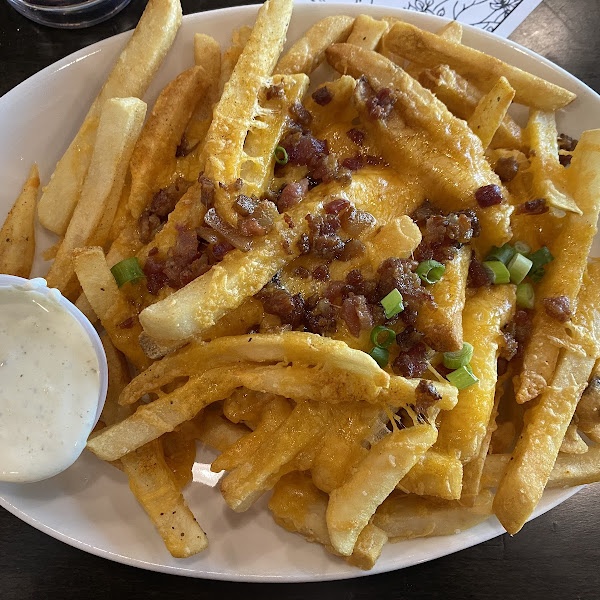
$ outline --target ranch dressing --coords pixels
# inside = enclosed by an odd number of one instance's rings
[[[99,360],[91,340],[82,325],[58,301],[60,296],[56,290],[37,291],[35,285],[0,287],[0,480],[17,482],[36,481],[50,477],[62,471],[72,464],[82,452],[89,434],[95,424],[98,407],[100,386]]]

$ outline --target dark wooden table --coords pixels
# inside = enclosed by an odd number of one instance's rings
[[[502,599],[513,598],[560,600],[600,598],[600,519],[599,486],[585,489],[557,508],[527,525],[517,537],[504,536],[430,563],[387,574],[340,582],[297,585],[237,584],[179,578],[135,569],[92,556],[46,536],[0,508],[0,597],[4,600],[58,598],[145,598],[232,597],[239,594],[252,598],[363,598],[401,598],[405,599],[462,598]],[[600,13],[597,0],[544,0],[511,37],[560,65],[600,92]],[[82,47],[135,26],[145,4],[144,0],[133,0],[127,9],[108,22],[85,30],[61,31],[38,26],[24,19],[0,0],[0,95],[46,66]],[[183,0],[184,12],[188,13],[247,3],[233,0]]]

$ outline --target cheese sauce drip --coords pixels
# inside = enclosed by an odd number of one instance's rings
[[[39,292],[15,287],[0,287],[0,480],[19,482],[36,481],[53,476],[71,465],[83,450],[88,436],[95,423],[100,388],[99,363],[94,347],[84,329],[57,300]]]

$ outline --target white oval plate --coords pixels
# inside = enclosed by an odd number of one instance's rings
[[[240,581],[318,581],[356,577],[365,573],[326,553],[322,548],[273,524],[264,499],[246,513],[238,514],[227,508],[217,488],[193,482],[184,492],[191,508],[209,536],[209,550],[190,559],[178,560],[171,557],[150,522],[130,492],[124,474],[86,453],[70,469],[50,480],[30,485],[0,484],[0,504],[21,519],[56,538],[95,555],[142,568],[187,576]],[[18,193],[31,163],[38,161],[42,181],[47,181],[55,164],[68,145],[129,34],[125,33],[85,48],[36,74],[0,98],[0,220],[3,220]],[[466,26],[464,43],[485,51],[576,92],[579,98],[558,116],[560,130],[577,137],[583,130],[600,125],[600,97],[568,73],[528,50],[490,34]],[[161,88],[175,75],[192,64],[193,33],[204,32],[215,36],[225,48],[233,28],[253,23],[258,6],[246,6],[186,16],[173,47],[146,97],[152,102]],[[504,533],[495,517],[478,526],[453,536],[408,541],[386,546],[372,573],[380,573],[413,565],[461,550]],[[297,5],[288,38],[293,41],[311,24],[327,15],[368,13],[376,18],[391,14],[435,32],[446,20],[425,14],[367,5]],[[533,516],[540,515],[570,497],[576,490],[553,490],[546,493]],[[39,230],[38,249],[44,249],[54,241],[52,236]],[[34,275],[46,272],[38,253]],[[212,459],[202,449],[197,460],[208,463]]]

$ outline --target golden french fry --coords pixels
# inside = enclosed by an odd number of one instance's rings
[[[422,86],[430,90],[445,104],[450,112],[459,118],[466,120],[471,116],[484,95],[478,88],[445,65],[440,65],[432,69],[425,69],[420,72],[418,79]],[[491,148],[507,148],[524,149],[523,133],[520,126],[507,114],[503,119],[490,143]]]
[[[196,443],[195,438],[188,434],[185,428],[183,427],[178,430],[166,433],[159,439],[162,443],[165,461],[173,473],[175,482],[180,491],[192,480],[192,468],[195,461],[196,453]]]
[[[252,28],[248,26],[243,26],[238,29],[234,30],[232,36],[232,45],[223,53],[219,89],[219,96],[232,75],[233,71],[242,52],[249,39],[252,32]]]
[[[587,386],[583,393],[576,410],[576,414],[579,420],[578,426],[580,430],[588,436],[593,442],[600,443],[600,363],[597,363],[594,368],[592,376],[589,381]]]
[[[563,488],[583,485],[600,481],[600,446],[592,446],[585,454],[563,454],[559,453],[548,479],[546,489]],[[481,481],[482,488],[494,488],[498,487],[505,470],[511,459],[511,454],[492,454],[487,457]]]
[[[369,453],[343,485],[331,493],[327,509],[327,525],[332,545],[343,556],[351,555],[361,531],[365,528],[377,508],[394,489],[399,482],[436,440],[437,434],[435,427],[428,425],[416,425],[406,429],[396,430],[371,447]]]
[[[204,550],[208,544],[206,536],[192,514],[180,492],[173,474],[165,461],[159,439],[133,452],[122,457],[121,461],[125,471],[129,478],[129,486],[157,529],[170,553],[177,558],[186,558]]]
[[[500,77],[498,81],[486,95],[481,99],[467,122],[469,126],[480,139],[484,148],[488,147],[497,131],[501,125],[512,102],[515,92],[508,82],[505,77]]]
[[[355,94],[355,100],[364,126],[379,143],[384,157],[392,166],[402,170],[409,163],[422,173],[438,206],[454,209],[458,206],[475,209],[482,224],[482,234],[474,243],[485,252],[492,245],[501,245],[510,239],[510,226],[509,219],[512,209],[506,202],[481,210],[475,199],[475,191],[485,185],[499,185],[500,181],[484,158],[481,143],[464,122],[454,117],[439,100],[400,68],[379,54],[347,44],[335,44],[327,50],[328,61],[341,73],[347,73],[357,78],[364,73],[375,92],[385,88],[396,90],[394,108],[385,119],[371,119],[367,105],[371,91],[365,82],[358,82]]]
[[[559,452],[570,454],[583,454],[587,452],[589,448],[587,444],[578,433],[577,415],[576,413],[568,426],[561,444]]]
[[[116,423],[131,415],[135,408],[134,406],[121,406],[118,401],[121,393],[131,379],[127,362],[123,354],[116,349],[110,340],[109,336],[104,335],[101,339],[104,350],[106,355],[108,368],[108,388],[105,403],[101,414],[100,419],[107,427]]]
[[[217,405],[212,405],[203,410],[196,426],[196,437],[202,443],[219,451],[224,452],[241,438],[250,432],[248,428],[241,424],[232,423],[223,416],[221,408]]]
[[[345,41],[351,33],[355,18],[340,15],[327,17],[319,21],[309,28],[299,40],[284,54],[275,67],[274,72],[284,74],[303,73],[310,74],[324,59],[325,51],[331,44]]]
[[[398,489],[408,493],[442,498],[448,500],[459,500],[461,495],[463,476],[463,465],[459,459],[446,455],[431,449],[426,452],[421,461],[417,462],[414,466],[400,481],[397,486]]]
[[[371,50],[376,50],[382,37],[388,31],[389,25],[385,20],[378,21],[367,15],[359,15],[355,20],[350,34],[347,38],[347,43],[359,46]]]
[[[117,60],[102,89],[92,105],[80,129],[56,167],[48,184],[45,188],[38,207],[38,217],[43,226],[60,235],[64,234],[79,198],[95,144],[99,118],[107,101],[112,98],[134,97],[141,98],[145,93],[157,70],[173,42],[181,21],[182,14],[179,0],[150,0],[133,34]]]
[[[75,271],[88,301],[110,337],[112,342],[132,363],[139,370],[145,369],[151,362],[144,354],[137,340],[141,332],[141,328],[134,308],[119,289],[114,278],[107,265],[102,248],[85,248],[78,250],[74,253],[73,260]]]
[[[253,31],[238,60],[231,76],[224,89],[220,100],[214,110],[213,119],[206,138],[203,150],[205,169],[205,176],[217,184],[215,191],[215,207],[220,216],[230,223],[235,224],[237,220],[230,196],[218,183],[228,185],[236,181],[240,176],[241,157],[245,139],[253,119],[256,115],[258,95],[266,77],[270,76],[282,49],[292,10],[293,0],[267,0],[260,9]]]
[[[136,98],[112,98],[105,103],[100,117],[94,150],[81,192],[81,197],[76,207],[54,262],[47,275],[48,285],[59,289],[64,292],[68,292],[74,278],[74,271],[72,263],[72,254],[74,250],[86,245],[100,221],[104,212],[110,212],[114,215],[125,179],[127,165],[144,120],[146,104]]]
[[[471,258],[471,249],[466,245],[459,249],[455,257],[446,263],[446,269],[441,280],[430,288],[435,305],[425,303],[420,307],[417,317],[417,330],[423,332],[429,344],[433,349],[444,352],[457,351],[462,348],[463,338],[462,315],[465,303],[465,297],[469,265]]]
[[[37,197],[40,182],[37,165],[33,164],[31,168],[28,177],[20,194],[10,211],[0,231],[0,273],[29,278],[35,252],[35,243],[34,222]]]
[[[454,42],[446,40],[439,36],[403,22],[396,22],[386,36],[386,46],[393,53],[427,67],[433,67],[440,64],[446,64],[462,75],[473,80],[487,92],[500,76],[504,76],[516,92],[514,101],[543,110],[556,110],[565,106],[575,99],[575,94],[567,90],[521,70],[487,54]]]
[[[392,541],[446,535],[452,535],[474,526],[487,519],[492,513],[492,494],[486,491],[478,496],[473,507],[465,507],[457,501],[447,501],[410,495],[406,496],[394,493],[380,506],[372,522],[384,531]]]
[[[583,214],[568,213],[557,237],[548,244],[555,259],[546,267],[547,272],[536,290],[535,314],[533,322],[533,331],[529,342],[526,346],[519,386],[516,395],[518,402],[523,403],[536,397],[548,384],[554,372],[561,344],[566,338],[565,325],[549,316],[544,307],[544,299],[564,297],[572,315],[574,311],[591,244],[597,230],[597,222],[600,209],[600,130],[585,131],[575,151],[567,174],[569,191]]]
[[[584,339],[574,337],[571,349],[563,350],[554,376],[537,403],[530,407],[525,414],[525,424],[517,443],[510,462],[499,485],[494,502],[494,512],[507,531],[512,534],[520,530],[540,499],[557,457],[565,433],[600,352],[600,309],[595,305],[600,294],[600,263],[590,263],[578,300],[578,307],[573,319],[573,326],[584,332]],[[591,335],[593,346],[588,342]]]
[[[513,317],[515,302],[515,288],[511,285],[481,287],[475,295],[466,301],[463,316],[464,340],[472,344],[474,351],[470,364],[479,382],[458,392],[458,405],[452,410],[442,414],[436,449],[459,458],[464,463],[476,457],[486,433],[493,409],[497,376],[497,361],[502,327]]]

